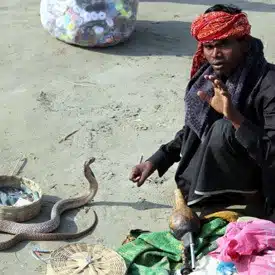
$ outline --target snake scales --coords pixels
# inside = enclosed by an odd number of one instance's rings
[[[97,218],[96,213],[92,210],[93,216],[93,221],[92,225],[88,228],[80,232],[76,233],[48,233],[55,230],[59,226],[60,222],[60,216],[64,211],[80,207],[86,204],[93,199],[97,192],[98,188],[98,184],[96,179],[93,173],[90,168],[90,164],[91,164],[96,160],[92,158],[84,163],[84,174],[90,185],[89,190],[86,194],[80,197],[67,199],[63,199],[55,203],[52,209],[51,214],[51,219],[47,221],[40,223],[28,224],[24,224],[11,221],[4,220],[0,220],[0,232],[10,233],[15,235],[14,237],[6,241],[0,242],[0,250],[4,250],[9,248],[15,245],[19,242],[25,240],[37,240],[35,241],[46,240],[48,241],[53,240],[65,240],[70,239],[77,238],[85,234],[94,228],[97,222]]]

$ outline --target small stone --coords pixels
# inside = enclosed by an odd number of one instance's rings
[[[111,171],[109,172],[104,174],[104,179],[110,180],[116,175]]]
[[[58,184],[55,184],[51,186],[50,189],[55,189],[57,185]]]
[[[136,125],[135,128],[137,130],[141,130],[145,131],[149,129],[150,128],[146,125]]]
[[[159,110],[161,108],[161,104],[158,104],[154,106],[155,111]]]

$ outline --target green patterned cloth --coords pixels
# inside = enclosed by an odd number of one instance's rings
[[[134,240],[121,246],[117,251],[125,260],[128,268],[128,275],[167,275],[174,271],[183,267],[181,256],[183,247],[182,243],[173,237],[169,231],[161,231],[163,232],[142,233]],[[198,259],[217,248],[216,241],[217,238],[224,235],[228,222],[220,218],[215,218],[203,224],[200,234],[196,238],[195,254]]]

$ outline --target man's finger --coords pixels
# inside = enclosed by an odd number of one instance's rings
[[[140,174],[135,167],[132,169],[132,171],[130,175],[129,179],[134,182],[138,181],[139,177],[140,179]]]
[[[149,171],[145,170],[141,175],[137,185],[139,188],[142,184],[143,186],[143,184],[148,177],[149,175]]]
[[[227,93],[227,89],[225,84],[220,80],[219,79],[215,79],[214,82],[214,84],[219,90],[220,88],[221,92],[223,92]]]
[[[212,99],[207,93],[202,91],[198,91],[197,95],[199,96],[202,101],[205,101],[209,103],[210,104],[211,103],[211,99]]]
[[[217,78],[213,75],[205,75],[204,78],[208,80],[213,82],[214,84],[214,82]]]
[[[137,186],[138,187],[142,186],[146,179],[146,178],[143,173],[138,181]]]
[[[138,180],[137,187],[141,187],[143,185],[144,181],[143,182],[139,181]]]
[[[139,176],[135,176],[137,177],[133,177],[131,180],[136,183],[137,181],[138,183],[141,177]]]
[[[212,75],[207,75],[203,76],[206,77],[204,78],[210,81],[214,84],[214,87],[220,89],[223,95],[224,94],[224,95],[228,94],[227,92],[227,88],[225,84],[219,79],[216,76]],[[224,93],[223,92],[224,90]]]

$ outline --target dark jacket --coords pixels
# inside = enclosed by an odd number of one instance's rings
[[[248,153],[256,162],[260,168],[262,183],[261,181],[263,195],[267,198],[272,205],[275,206],[275,119],[275,65],[268,64],[266,72],[261,79],[256,88],[252,91],[247,91],[247,97],[246,104],[243,110],[239,110],[246,119],[235,133],[236,138],[242,146],[246,149]],[[174,139],[168,143],[161,146],[157,152],[148,159],[156,168],[161,176],[176,162],[181,162],[175,176],[176,182],[183,171],[193,155],[200,141],[195,133],[189,127],[185,126],[176,134]],[[189,139],[189,149],[184,146],[187,138]],[[190,139],[192,140],[190,144]]]

